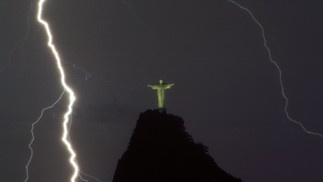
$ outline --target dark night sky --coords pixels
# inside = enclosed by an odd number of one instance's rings
[[[70,85],[74,88],[78,98],[73,116],[71,136],[83,172],[90,174],[105,182],[111,182],[117,162],[125,150],[139,113],[156,106],[155,93],[146,86],[161,79],[177,84],[167,94],[167,112],[183,117],[187,129],[197,142],[201,142],[208,146],[211,155],[222,168],[247,182],[304,182],[321,182],[323,178],[323,138],[306,134],[301,129],[286,118],[277,69],[269,61],[259,29],[247,13],[225,0],[126,0],[47,0],[45,16],[52,26],[56,45],[62,56]],[[0,4],[1,31],[0,42],[0,140],[1,144],[0,167],[1,181],[10,182],[24,181],[25,175],[25,165],[30,154],[27,146],[29,142],[31,123],[37,119],[42,108],[52,104],[62,92],[53,58],[46,46],[46,38],[43,30],[35,21],[36,1],[2,0]],[[307,1],[267,0],[239,0],[240,4],[249,8],[263,25],[274,58],[282,69],[286,94],[290,100],[288,111],[293,118],[303,123],[305,127],[312,131],[323,133],[323,62],[323,34],[323,3],[318,0]],[[71,172],[67,162],[67,154],[60,141],[62,112],[65,108],[66,96],[55,108],[47,112],[36,128],[36,140],[33,146],[35,151],[30,171],[30,182],[67,182]]]

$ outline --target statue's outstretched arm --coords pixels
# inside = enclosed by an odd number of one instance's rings
[[[159,87],[156,85],[146,85],[149,87],[153,89],[157,89]]]
[[[165,89],[168,89],[172,87],[173,86],[175,85],[173,84],[167,84],[165,87]]]

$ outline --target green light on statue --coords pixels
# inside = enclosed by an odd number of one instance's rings
[[[170,89],[170,88],[175,85],[173,84],[164,83],[163,80],[159,80],[159,83],[154,85],[148,85],[148,87],[152,88],[152,89],[157,91],[158,103],[158,108],[160,111],[164,111],[165,109],[165,91],[166,89]]]

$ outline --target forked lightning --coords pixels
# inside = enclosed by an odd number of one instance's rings
[[[54,57],[59,74],[61,84],[64,89],[64,93],[68,94],[68,103],[66,112],[64,113],[64,117],[62,123],[63,130],[62,137],[62,141],[70,155],[69,161],[73,170],[73,172],[70,178],[70,182],[75,182],[77,177],[79,177],[80,169],[76,160],[76,153],[70,141],[69,136],[69,128],[71,120],[71,116],[73,111],[73,106],[76,100],[75,94],[73,90],[67,83],[65,77],[65,73],[60,56],[53,42],[53,38],[49,24],[42,16],[44,11],[43,8],[46,0],[38,0],[37,20],[43,27],[47,36],[48,41],[47,44],[51,52]],[[251,11],[247,8],[232,0],[226,0],[230,3],[233,4],[249,14],[251,18],[257,25],[260,29],[262,35],[263,41],[263,45],[267,52],[269,60],[275,66],[279,73],[279,80],[281,88],[281,94],[285,101],[284,110],[286,117],[292,122],[300,126],[306,133],[318,136],[323,138],[322,134],[316,132],[310,131],[304,127],[302,123],[296,120],[291,117],[288,111],[288,107],[289,101],[287,96],[286,96],[282,78],[282,72],[277,62],[273,60],[270,48],[268,46],[264,28]],[[56,103],[60,101],[63,94],[62,94],[57,101],[50,106],[43,109],[39,118],[33,123],[32,128],[32,132],[33,132],[34,124],[37,124],[40,119],[41,119],[43,112],[53,107]],[[29,178],[28,173],[28,169],[32,156],[32,155],[26,166],[27,177],[24,182],[27,182]],[[34,139],[33,133],[32,134],[33,138],[29,146],[32,153],[31,145]]]
[[[53,108],[61,99],[63,96],[65,92],[63,91],[58,99],[51,105],[47,107],[43,108],[39,116],[36,121],[35,120],[32,124],[31,130],[30,130],[32,138],[28,146],[28,147],[30,150],[30,156],[25,167],[26,173],[26,177],[24,181],[25,182],[27,182],[29,179],[29,167],[31,162],[33,158],[34,150],[33,152],[32,144],[33,144],[35,139],[34,130],[35,126],[38,124],[42,117],[45,111],[46,111]]]
[[[75,182],[76,179],[79,175],[79,167],[76,160],[76,152],[75,152],[69,139],[69,125],[71,121],[71,114],[72,116],[74,102],[76,101],[76,97],[74,92],[72,88],[66,83],[65,74],[64,68],[63,68],[60,56],[53,42],[53,38],[49,24],[42,16],[44,11],[43,9],[45,1],[47,0],[40,0],[38,1],[37,20],[41,26],[42,25],[46,33],[48,42],[47,41],[47,46],[48,46],[51,52],[54,57],[59,74],[60,78],[60,81],[65,93],[67,93],[68,97],[68,103],[66,112],[64,113],[64,117],[62,122],[63,132],[62,137],[61,139],[66,148],[70,155],[69,161],[73,169],[73,173],[70,178],[70,182]],[[50,108],[51,106],[42,110],[42,112]],[[26,168],[27,174],[28,172],[28,166],[27,164]],[[52,105],[52,106],[56,104],[56,102]],[[25,181],[29,180],[27,178]],[[60,100],[59,98],[57,102]],[[38,120],[40,119],[39,117]],[[28,173],[27,176],[28,178]]]
[[[267,52],[269,59],[270,62],[274,64],[274,65],[277,69],[279,73],[279,80],[281,88],[281,93],[285,101],[284,110],[286,116],[289,120],[298,125],[302,128],[302,130],[308,134],[315,135],[323,138],[323,135],[319,133],[311,131],[310,131],[306,128],[304,126],[301,122],[296,120],[291,117],[288,111],[288,107],[289,101],[287,95],[285,94],[285,90],[282,78],[282,72],[279,65],[278,64],[272,57],[271,51],[267,43],[267,40],[265,35],[265,31],[262,25],[257,19],[251,11],[247,8],[241,5],[235,1],[231,0],[226,0],[229,2],[235,5],[249,14],[252,19],[258,26],[260,28],[263,40],[263,45],[265,48]]]

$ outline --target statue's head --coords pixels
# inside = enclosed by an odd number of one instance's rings
[[[159,80],[159,84],[163,84],[164,83],[163,80]]]

